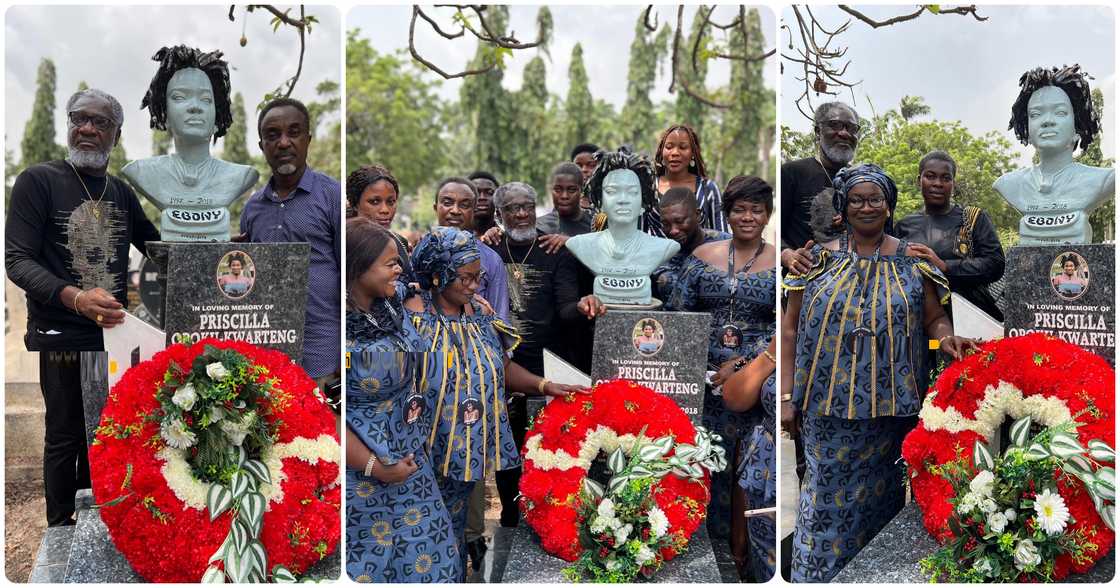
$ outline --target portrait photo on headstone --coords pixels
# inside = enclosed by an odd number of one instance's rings
[[[6,288],[5,414],[7,422],[4,500],[6,577],[12,583],[261,582],[338,579],[342,572],[341,494],[344,472],[340,422],[342,299],[342,14],[334,5],[37,5],[8,6],[4,14],[6,194],[4,213]]]
[[[784,302],[782,334],[780,508],[781,576],[792,583],[1101,582],[1114,576],[1114,476],[1116,158],[1115,14],[1111,7],[1052,5],[789,6],[782,9],[781,146],[781,228]]]

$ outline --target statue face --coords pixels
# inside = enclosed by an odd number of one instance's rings
[[[1027,112],[1028,120],[1028,142],[1039,150],[1052,151],[1072,150],[1073,141],[1077,138],[1072,105],[1068,96],[1062,89],[1054,86],[1045,86],[1034,92],[1029,100]]]
[[[604,179],[602,186],[602,207],[610,223],[626,224],[636,222],[642,211],[642,196],[640,182],[636,173],[626,168],[609,172]]]
[[[166,112],[167,116],[167,126],[172,135],[176,137],[211,138],[216,130],[215,124],[216,110],[213,89],[209,79],[203,71],[195,68],[178,70],[168,82],[166,94],[167,98]]]

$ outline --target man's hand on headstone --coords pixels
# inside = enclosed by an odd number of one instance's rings
[[[538,238],[538,241],[543,249],[549,254],[553,254],[562,249],[570,236],[559,234],[551,234],[549,235],[543,235]]]
[[[807,273],[809,269],[813,266],[813,259],[809,253],[816,242],[809,240],[803,248],[797,249],[786,249],[781,252],[781,262],[783,267],[793,274],[800,275]]]
[[[578,303],[577,308],[579,312],[589,319],[593,319],[603,315],[608,311],[600,300],[594,294],[583,297]]]
[[[77,309],[80,314],[94,321],[102,328],[111,328],[124,321],[123,305],[118,301],[105,289],[99,287],[83,291],[77,298]]]
[[[499,244],[503,232],[500,226],[494,226],[487,230],[483,235],[480,240],[484,243],[491,246],[495,246]]]
[[[239,233],[241,234],[234,235],[230,237],[230,241],[233,242],[243,243],[249,241],[249,235],[246,233]]]

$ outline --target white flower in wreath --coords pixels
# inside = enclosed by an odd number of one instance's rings
[[[991,496],[995,480],[994,474],[988,470],[983,470],[976,475],[970,483],[970,488],[971,492],[981,497],[987,497]]]
[[[616,544],[620,545],[624,543],[628,538],[633,529],[633,525],[628,523],[615,530],[615,538]]]
[[[1009,521],[1008,517],[1003,512],[996,512],[989,515],[986,522],[989,532],[997,533],[1002,533],[1005,529]]]
[[[653,507],[649,512],[647,517],[651,528],[651,536],[656,539],[666,534],[669,526],[669,521],[665,513],[657,507]]]
[[[236,422],[228,421],[222,421],[220,427],[230,441],[235,446],[241,446],[255,421],[256,416],[254,412],[249,412],[242,416],[240,420]]]
[[[172,400],[173,404],[187,412],[192,409],[198,397],[197,393],[192,383],[186,383],[178,388],[173,395]]]
[[[636,562],[639,566],[643,566],[656,558],[655,554],[647,545],[642,544],[635,555]]]
[[[613,571],[619,568],[622,564],[616,559],[612,558],[605,561],[605,566],[608,571]]]
[[[978,506],[981,511],[986,514],[990,514],[995,513],[998,509],[998,505],[993,498],[984,498],[978,502]]]
[[[220,422],[224,417],[226,413],[224,409],[217,405],[213,405],[209,410],[209,422],[212,424]]]
[[[206,372],[209,377],[214,380],[221,380],[229,376],[229,372],[221,362],[213,362],[215,363],[208,364],[206,368]]]
[[[1024,570],[1029,567],[1037,566],[1040,562],[1041,558],[1036,547],[1030,539],[1023,539],[1017,546],[1014,553],[1014,559],[1016,567],[1020,570]]]
[[[600,517],[611,518],[615,517],[615,513],[613,501],[609,498],[603,498],[597,507],[597,513]]]
[[[1069,517],[1069,511],[1061,495],[1057,493],[1051,493],[1050,489],[1046,488],[1036,496],[1034,507],[1040,527],[1051,535],[1060,534],[1066,527]]]
[[[977,507],[979,500],[978,496],[972,492],[967,492],[958,503],[957,507],[957,511],[962,514],[967,514],[974,510]]]
[[[169,446],[180,449],[186,449],[192,447],[197,441],[195,433],[189,430],[183,421],[179,419],[174,419],[161,425],[161,436]]]

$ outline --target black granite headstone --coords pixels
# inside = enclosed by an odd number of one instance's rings
[[[1016,246],[1010,249],[1007,256],[1004,297],[1007,301],[1004,326],[1006,336],[1016,336],[1036,332],[1043,332],[1078,345],[1105,358],[1110,364],[1115,364],[1115,307],[1114,246],[1103,244],[1083,245]]]
[[[708,313],[618,310],[612,309],[596,320],[591,377],[593,384],[615,379],[627,379],[652,389],[673,399],[690,418],[694,425],[701,425],[707,362],[710,319]]]
[[[164,324],[168,345],[179,343],[190,344],[207,337],[242,340],[255,345],[280,350],[297,362],[301,357],[308,285],[309,244],[303,243],[169,243],[168,248]]]
[[[139,286],[138,290],[141,301],[150,314],[154,317],[157,325],[162,325],[162,288],[158,280],[159,270],[158,265],[150,259],[146,259],[141,268],[139,278]]]

